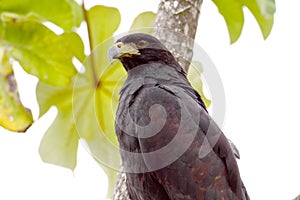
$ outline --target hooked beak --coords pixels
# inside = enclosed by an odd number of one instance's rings
[[[140,55],[140,53],[138,49],[136,47],[134,43],[126,43],[118,42],[111,47],[108,52],[108,56],[110,60],[111,63],[113,59],[119,59],[125,57],[131,57],[133,55]]]

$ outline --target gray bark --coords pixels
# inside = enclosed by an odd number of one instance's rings
[[[182,66],[187,73],[193,54],[193,50],[194,40],[197,28],[200,10],[203,0],[161,0],[158,10],[156,18],[155,26],[153,35],[159,39],[172,53],[177,60]],[[130,200],[127,190],[126,185],[126,176],[121,167],[117,180],[113,197],[113,200]]]
[[[114,189],[113,200],[130,200],[130,198],[127,190],[126,181],[126,175],[123,171],[123,166],[122,168],[121,166],[120,171],[117,177],[117,181]]]
[[[294,199],[292,200],[300,200],[300,195],[298,196]]]
[[[197,30],[198,20],[200,12],[200,8],[202,4],[203,0],[162,0],[159,5],[159,7],[156,18],[155,27],[153,35],[157,37],[171,52],[187,73],[193,54],[194,39]]]

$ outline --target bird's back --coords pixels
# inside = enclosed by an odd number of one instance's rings
[[[211,199],[238,200],[248,199],[247,195],[240,177],[238,167],[228,141],[216,124],[207,113],[203,102],[200,97],[194,90],[183,75],[178,74],[176,70],[162,64],[155,64],[151,65],[145,65],[128,72],[128,78],[122,89],[116,121],[116,131],[120,145],[122,161],[126,172],[128,190],[132,200],[184,199],[213,200]]]

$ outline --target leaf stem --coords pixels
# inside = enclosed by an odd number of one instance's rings
[[[88,14],[86,8],[85,10],[85,5],[84,0],[82,0],[82,6],[84,18],[85,22],[86,21],[88,36],[89,41],[90,55],[90,61],[92,73],[94,81],[95,88],[96,87],[98,87],[98,80],[96,71],[96,67],[93,53],[92,52],[94,48],[92,38],[92,33],[89,20]]]

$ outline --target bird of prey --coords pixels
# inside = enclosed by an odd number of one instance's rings
[[[242,181],[234,154],[227,139],[208,113],[200,96],[193,88],[187,79],[184,71],[167,48],[156,38],[146,34],[136,33],[121,37],[109,50],[109,58],[120,60],[128,74],[127,78],[120,92],[120,98],[115,123],[115,128],[119,143],[122,162],[127,178],[126,183],[131,200],[250,200]]]

